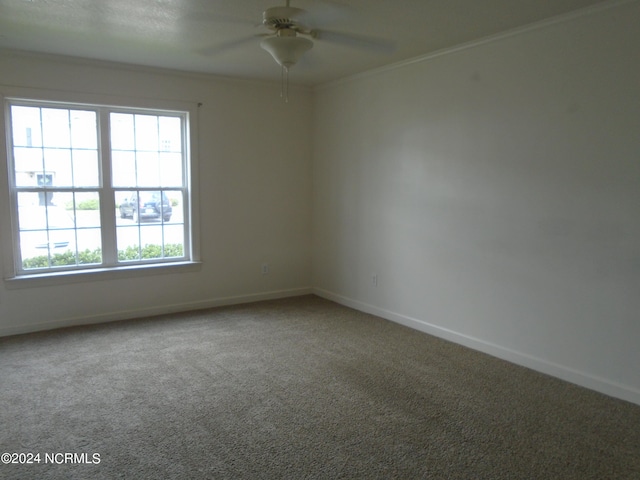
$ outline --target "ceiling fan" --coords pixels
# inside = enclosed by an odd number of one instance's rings
[[[260,42],[260,46],[272,55],[278,64],[287,69],[295,65],[304,53],[313,47],[313,42],[307,36],[314,38],[317,36],[315,32],[304,25],[303,21],[306,11],[290,6],[290,0],[286,0],[286,5],[282,7],[273,7],[266,9],[263,13],[263,25],[274,33]]]
[[[313,40],[325,41],[376,52],[391,53],[395,48],[393,42],[377,38],[322,29],[313,27],[314,17],[308,11],[290,6],[290,0],[286,0],[285,5],[268,8],[263,12],[262,25],[267,28],[270,32],[247,37],[201,51],[205,54],[214,54],[241,45],[258,37],[264,37],[260,44],[261,48],[268,52],[281,67],[282,75],[282,85],[281,96],[288,102],[288,79],[289,69],[299,62],[302,56],[314,46]]]

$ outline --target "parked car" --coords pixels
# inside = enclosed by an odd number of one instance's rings
[[[141,191],[139,192],[132,192],[124,198],[120,204],[119,209],[121,218],[132,218],[135,222],[145,220],[161,219],[166,222],[170,221],[172,214],[172,206],[167,196],[164,192],[156,191]]]

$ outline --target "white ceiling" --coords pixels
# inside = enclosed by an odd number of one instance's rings
[[[259,47],[260,38],[252,36],[267,31],[261,24],[263,9],[284,5],[284,0],[0,0],[0,48],[57,54],[222,75],[275,80],[280,78],[280,69],[270,55]],[[291,0],[291,5],[309,11],[316,27],[361,37],[374,37],[394,45],[393,51],[371,47],[376,43],[352,41],[346,46],[316,39],[314,47],[291,71],[290,82],[299,84],[317,85],[386,64],[396,62],[485,37],[575,10],[608,2],[604,0]]]

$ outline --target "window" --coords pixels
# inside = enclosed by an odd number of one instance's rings
[[[63,271],[183,262],[191,260],[190,204],[188,144],[188,112],[117,108],[113,107],[48,103],[10,99],[7,103],[9,123],[9,180],[13,217],[14,253],[18,276]]]

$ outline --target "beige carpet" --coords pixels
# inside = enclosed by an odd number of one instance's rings
[[[115,479],[209,478],[214,479],[376,479],[640,479],[640,406],[613,399],[312,296],[304,297],[0,339],[0,452],[40,454],[40,464],[0,464],[0,479]],[[13,456],[19,462],[28,457]]]

